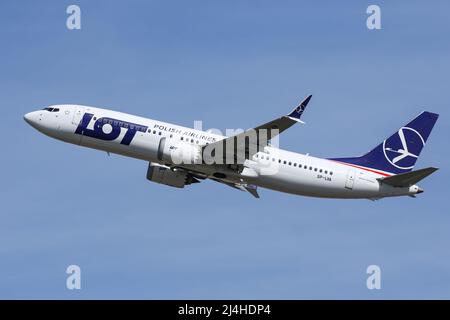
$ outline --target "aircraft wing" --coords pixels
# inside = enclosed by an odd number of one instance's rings
[[[172,169],[185,172],[188,174],[189,179],[187,184],[198,183],[205,179],[210,179],[214,181],[242,191],[248,192],[249,193],[256,198],[260,198],[260,197],[257,191],[257,186],[250,184],[246,183],[243,181],[239,183],[224,179],[216,177],[210,176],[201,171],[201,167],[194,166],[188,167],[173,167]]]
[[[207,145],[205,146],[203,151],[223,150],[224,161],[226,157],[233,157],[235,162],[233,163],[243,163],[244,160],[251,157],[260,150],[263,150],[270,140],[295,124],[299,122],[303,123],[301,117],[312,96],[313,95],[309,95],[295,108],[290,113],[286,115],[246,131],[241,133]],[[252,141],[251,137],[255,137]],[[242,158],[238,156],[242,154]]]

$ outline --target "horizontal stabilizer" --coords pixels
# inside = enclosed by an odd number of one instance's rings
[[[428,168],[421,169],[413,171],[406,173],[399,174],[383,178],[379,178],[378,180],[386,184],[396,187],[409,187],[415,184],[431,174],[439,168],[430,167]]]

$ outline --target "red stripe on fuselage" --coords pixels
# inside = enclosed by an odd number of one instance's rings
[[[389,174],[375,170],[359,166],[347,163],[334,160],[332,160],[332,161],[349,166],[364,170],[374,173],[384,176],[392,176],[392,174]]]

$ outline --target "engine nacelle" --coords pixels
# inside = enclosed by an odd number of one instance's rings
[[[202,151],[201,146],[179,141],[166,140],[166,138],[162,138],[159,144],[157,156],[159,160],[177,165],[182,164],[198,164],[202,163]]]
[[[147,179],[154,182],[167,185],[173,187],[182,188],[186,185],[199,182],[198,180],[189,174],[183,171],[172,171],[169,167],[153,163],[149,163],[147,174]]]

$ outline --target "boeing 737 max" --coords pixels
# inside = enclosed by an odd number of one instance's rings
[[[74,144],[148,161],[147,178],[151,181],[180,188],[208,178],[259,197],[256,187],[261,187],[293,194],[325,198],[366,199],[377,199],[396,196],[414,196],[424,191],[415,184],[438,169],[431,167],[413,171],[414,166],[438,118],[438,114],[425,111],[366,154],[358,157],[334,158],[323,159],[276,148],[273,143],[284,130],[299,122],[311,96],[309,96],[289,114],[239,134],[228,137],[110,110],[80,105],[55,105],[24,115],[25,121],[39,131],[51,137]]]

